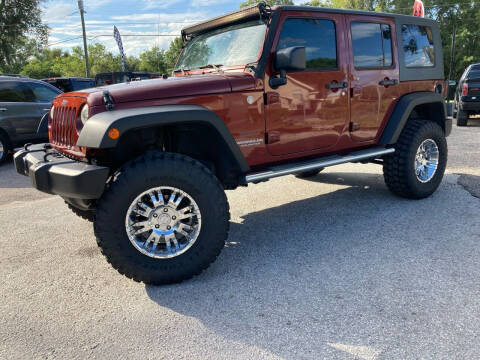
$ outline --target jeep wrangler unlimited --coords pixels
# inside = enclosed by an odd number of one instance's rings
[[[229,230],[229,207],[224,190],[261,182],[284,175],[312,176],[326,167],[349,162],[381,163],[387,187],[394,193],[405,198],[420,199],[431,195],[440,184],[447,164],[447,142],[453,124],[446,119],[443,95],[443,57],[438,27],[432,20],[391,14],[291,6],[270,7],[261,4],[185,28],[182,32],[184,47],[172,77],[110,86],[63,94],[54,100],[48,122],[49,144],[29,146],[15,154],[15,166],[19,173],[30,177],[34,187],[43,192],[60,195],[74,212],[93,221],[98,245],[112,266],[127,277],[150,284],[177,283],[200,273],[214,261],[224,246]]]

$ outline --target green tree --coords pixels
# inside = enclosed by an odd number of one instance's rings
[[[183,42],[181,37],[176,37],[171,43],[168,50],[165,53],[165,58],[166,72],[169,74],[173,71],[179,56],[182,50],[183,46]]]
[[[264,2],[268,5],[272,6],[277,5],[294,5],[293,1],[291,0],[264,0]],[[251,6],[259,3],[263,1],[261,0],[246,0],[240,4],[240,8],[243,8]]]
[[[48,38],[48,27],[41,22],[41,11],[40,6],[41,0],[0,0],[0,72],[9,73],[18,73],[27,62],[29,57],[46,45]]]
[[[67,53],[65,53],[60,49],[44,49],[37,52],[36,56],[30,59],[30,60],[24,67],[20,73],[29,77],[36,78],[56,77],[62,75],[61,69],[58,68],[57,64],[62,61],[64,57],[68,57],[71,56]]]
[[[165,51],[157,46],[155,46],[151,49],[145,51],[139,55],[139,70],[144,71],[150,72],[167,73],[167,67],[165,61]]]

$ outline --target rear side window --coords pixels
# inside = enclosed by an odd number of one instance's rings
[[[28,84],[33,93],[35,97],[35,101],[37,102],[46,103],[52,102],[53,100],[59,93],[51,88],[41,84],[35,83],[30,83]]]
[[[424,67],[433,67],[435,63],[435,56],[433,36],[431,28],[427,26],[404,24],[402,27],[402,39],[404,54],[405,65],[407,68]]]
[[[468,73],[467,78],[470,79],[480,79],[480,71],[478,70],[472,70]]]
[[[21,83],[15,82],[0,82],[0,102],[33,102],[34,98],[32,92],[25,86]]]
[[[385,24],[362,22],[351,22],[351,28],[354,58],[354,64],[355,68],[378,68],[389,67],[393,66],[391,26]]]
[[[306,48],[307,60],[307,69],[333,69],[337,68],[337,56],[336,35],[335,24],[332,20],[318,19],[296,18],[289,18],[284,22],[277,48],[278,50],[290,47],[303,46]]]

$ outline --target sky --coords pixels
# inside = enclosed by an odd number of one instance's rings
[[[84,0],[86,13],[85,15],[88,43],[99,42],[105,45],[110,52],[118,53],[118,48],[113,38],[113,26],[116,25],[122,35],[126,56],[132,55],[136,56],[143,51],[156,45],[166,50],[174,36],[179,36],[182,28],[207,19],[239,9],[240,0],[94,0]],[[61,48],[68,51],[75,46],[83,46],[80,16],[78,10],[77,0],[47,0],[43,6],[42,19],[50,28],[49,44],[51,48]]]

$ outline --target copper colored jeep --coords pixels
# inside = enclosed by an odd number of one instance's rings
[[[392,14],[291,6],[269,7],[262,3],[257,6],[238,11],[183,29],[184,47],[171,77],[115,85],[63,94],[54,100],[48,121],[49,144],[26,147],[15,155],[15,165],[18,172],[31,178],[33,186],[43,192],[60,195],[75,213],[93,221],[97,241],[108,261],[121,273],[137,281],[153,284],[175,283],[197,275],[214,261],[224,246],[229,230],[229,207],[224,190],[266,181],[272,178],[292,174],[301,177],[313,176],[326,167],[349,162],[382,164],[387,187],[396,195],[413,199],[426,198],[438,188],[447,165],[447,141],[452,125],[446,118],[443,94],[444,72],[441,41],[437,24],[427,19]]]

